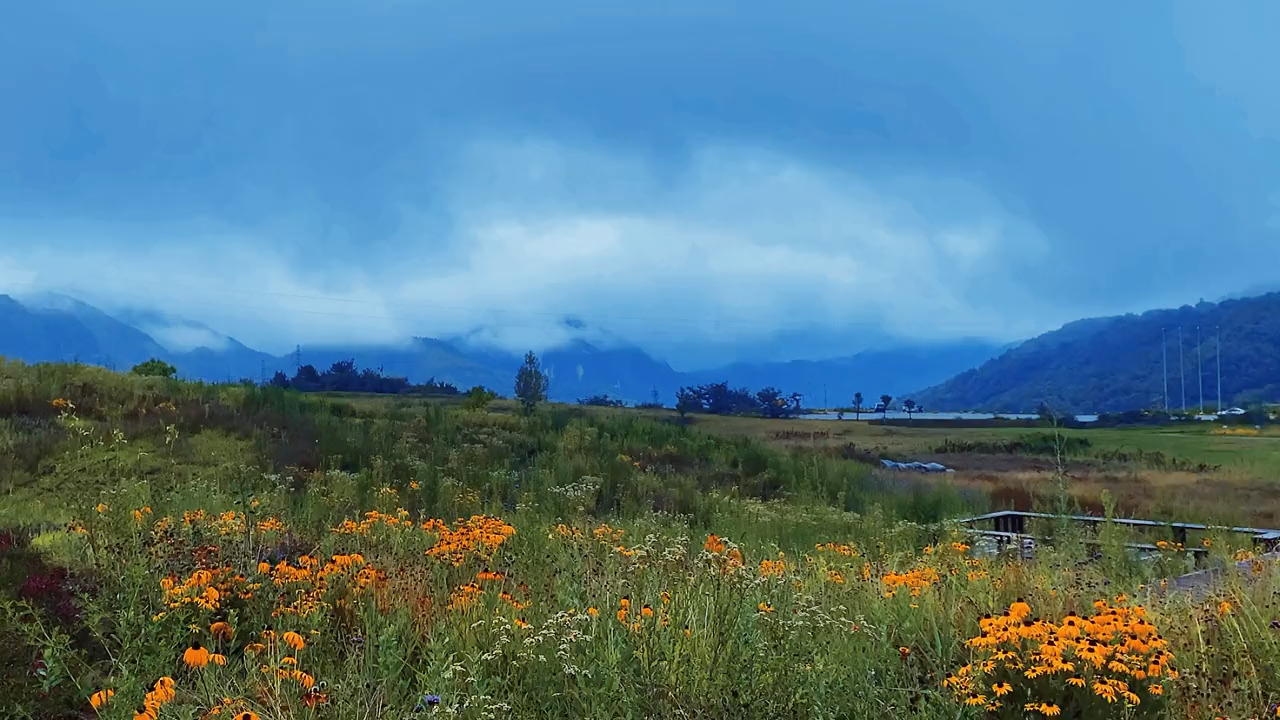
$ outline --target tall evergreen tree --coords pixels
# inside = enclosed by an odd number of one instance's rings
[[[515,381],[515,394],[526,414],[531,414],[538,403],[546,400],[549,381],[547,375],[541,371],[539,363],[534,352],[530,351],[525,356],[524,363],[517,373]]]

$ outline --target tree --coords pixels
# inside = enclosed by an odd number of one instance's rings
[[[860,420],[860,415],[863,409],[864,398],[862,392],[855,392],[853,399],[853,408],[855,412],[855,420]]]
[[[882,421],[887,419],[887,413],[889,410],[889,406],[893,399],[891,395],[885,394],[880,397],[882,416]]]
[[[625,401],[618,399],[610,398],[608,394],[598,394],[583,398],[579,398],[577,402],[582,405],[605,407],[625,407]]]
[[[917,408],[915,400],[913,399],[908,399],[903,402],[903,407],[908,416],[909,422]]]
[[[703,406],[701,398],[696,388],[690,387],[681,387],[676,394],[676,404],[675,408],[683,420],[689,412],[698,412],[702,410]]]
[[[269,383],[272,386],[282,388],[287,388],[291,385],[289,379],[283,371],[277,370]]]
[[[485,410],[490,403],[498,397],[496,393],[482,386],[478,385],[471,388],[466,395],[462,403],[463,407],[467,409],[481,411]]]
[[[136,375],[145,376],[171,378],[177,372],[175,367],[157,358],[153,358],[133,366],[130,372]]]
[[[540,366],[535,354],[531,351],[525,355],[524,363],[517,373],[515,381],[515,394],[526,414],[531,414],[538,403],[545,401],[549,382],[547,375],[541,371]]]
[[[788,404],[787,400],[777,388],[767,387],[756,393],[756,399],[761,407],[761,412],[765,417],[776,418],[783,417],[788,414]]]
[[[314,366],[310,364],[298,366],[290,386],[303,392],[318,391],[322,389],[322,385],[321,376]]]

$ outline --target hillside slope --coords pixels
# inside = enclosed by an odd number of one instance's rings
[[[0,356],[31,362],[54,361],[77,361],[105,365],[109,362],[108,355],[91,329],[72,314],[63,312],[52,312],[28,308],[6,295],[0,295]]]
[[[1034,411],[1043,401],[1062,411],[1101,412],[1163,407],[1164,399],[1162,331],[1166,340],[1170,408],[1182,408],[1184,376],[1187,407],[1198,405],[1202,379],[1205,405],[1213,409],[1217,404],[1216,334],[1221,327],[1222,396],[1224,404],[1238,405],[1264,401],[1280,401],[1280,292],[1255,297],[1121,316],[1078,321],[1028,341],[975,368],[917,394],[917,399],[928,407],[951,410]],[[1181,366],[1179,362],[1178,327],[1182,327]],[[1203,373],[1197,375],[1199,349]],[[1196,328],[1202,328],[1198,346]]]

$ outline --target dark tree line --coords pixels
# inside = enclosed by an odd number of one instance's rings
[[[269,384],[279,387],[290,388],[303,392],[355,392],[389,394],[411,394],[451,396],[460,394],[458,388],[450,384],[429,379],[426,383],[414,384],[404,377],[384,376],[380,370],[368,368],[361,370],[357,369],[353,360],[336,361],[328,370],[321,372],[309,364],[300,366],[291,379],[281,371],[277,371]]]
[[[681,387],[676,396],[676,409],[682,415],[689,413],[701,413],[723,415],[758,415],[775,418],[795,416],[802,412],[802,396],[798,393],[786,395],[776,388],[768,387],[754,393],[745,388],[730,388],[727,382]]]
[[[612,398],[607,394],[598,394],[583,398],[578,399],[577,404],[602,407],[625,407],[625,403],[623,400]]]

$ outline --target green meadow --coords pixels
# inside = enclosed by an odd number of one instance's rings
[[[698,416],[683,420],[673,413],[541,405],[528,415],[502,400],[481,408],[421,399],[319,396],[244,385],[207,385],[125,375],[85,366],[2,364],[0,375],[0,718],[489,718],[1272,717],[1280,697],[1280,581],[1275,560],[1240,537],[1214,532],[1197,539],[1201,562],[1163,536],[1159,552],[1137,557],[1124,544],[1139,538],[1105,522],[1094,534],[1050,522],[1036,531],[1053,537],[1029,559],[980,547],[955,519],[1003,506],[1101,508],[1102,513],[1176,511],[1178,520],[1270,518],[1275,438],[1161,430],[930,429]],[[944,460],[958,472],[936,476],[880,472],[872,458]],[[1167,580],[1209,565],[1234,569],[1189,593]]]

